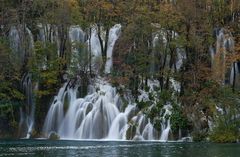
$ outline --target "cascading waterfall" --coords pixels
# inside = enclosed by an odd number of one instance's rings
[[[27,138],[30,138],[32,131],[34,127],[34,123],[35,109],[35,104],[33,94],[33,88],[32,84],[31,75],[27,73],[23,78],[22,83],[22,88],[26,97],[25,105],[24,106],[20,108],[20,121],[19,126],[20,130],[19,132],[20,136]]]
[[[58,134],[62,139],[96,139],[119,140],[127,140],[132,139],[127,137],[128,131],[131,126],[130,122],[137,126],[136,131],[130,134],[134,134],[132,140],[158,140],[167,141],[170,130],[170,120],[164,117],[171,114],[171,105],[167,105],[163,108],[166,110],[164,114],[162,126],[162,133],[157,136],[154,135],[156,131],[153,126],[150,120],[146,118],[146,115],[141,112],[136,112],[136,104],[130,104],[122,111],[119,109],[123,106],[118,106],[117,102],[121,99],[114,88],[108,83],[101,78],[98,78],[94,85],[94,91],[91,84],[91,89],[86,97],[82,98],[77,98],[78,92],[78,86],[72,87],[69,85],[72,83],[65,83],[54,100],[50,108],[44,123],[43,132],[44,136],[47,137],[54,133]],[[68,107],[67,111],[64,111],[66,104]]]
[[[96,83],[97,88],[95,88],[95,92],[89,94],[84,98],[77,98],[77,87],[72,88],[66,87],[66,83],[60,90],[58,95],[55,99],[50,109],[45,122],[43,132],[47,135],[53,131],[57,132],[60,136],[62,138],[90,139],[102,139],[108,137],[108,133],[113,123],[117,123],[113,121],[118,121],[114,118],[118,117],[123,124],[117,128],[121,131],[120,127],[124,127],[127,122],[127,110],[124,116],[123,120],[119,114],[123,114],[119,110],[115,104],[117,100],[114,98],[119,98],[116,93],[116,89],[112,87],[107,83],[99,79],[99,83]],[[64,116],[63,113],[63,107],[65,100],[65,95],[68,99],[69,106],[68,110]],[[113,135],[109,135],[110,137]]]
[[[114,87],[113,87],[102,78],[98,78],[89,87],[88,94],[83,98],[78,98],[78,85],[72,86],[70,81],[64,84],[55,98],[51,105],[44,123],[43,132],[43,137],[48,137],[53,133],[55,133],[63,139],[97,139],[120,140],[127,140],[131,139],[136,140],[159,140],[161,136],[165,142],[168,140],[168,135],[170,131],[170,120],[166,118],[161,122],[163,133],[160,133],[155,130],[153,125],[150,120],[141,111],[137,113],[136,105],[130,101],[127,106],[122,103],[121,98]],[[105,73],[110,73],[112,65],[112,54],[115,43],[119,37],[121,28],[121,25],[118,24],[110,29],[107,53],[107,59],[105,67]],[[97,57],[101,58],[101,49],[99,39],[97,34],[97,30],[93,27],[91,30],[91,36],[87,43],[91,45],[91,53],[93,56],[93,64],[97,65]],[[83,34],[79,27],[72,27],[69,34],[71,43],[84,41],[80,39]],[[159,84],[155,82],[153,82],[148,84],[153,91],[154,86]],[[148,98],[147,93],[143,93],[138,99],[143,99]],[[165,112],[164,115],[170,114],[168,105],[164,108]],[[135,131],[132,127],[136,127]],[[74,46],[72,51],[75,51]],[[131,134],[131,137],[127,134]]]
[[[161,132],[156,131],[150,119],[144,114],[136,111],[136,105],[129,100],[129,105],[125,106],[122,102],[120,96],[116,93],[116,89],[101,78],[99,78],[95,84],[89,85],[88,95],[83,98],[78,98],[78,90],[79,86],[76,85],[72,86],[70,81],[64,84],[51,105],[45,120],[43,128],[43,134],[46,138],[52,133],[57,133],[61,138],[80,139],[100,139],[123,140],[127,140],[131,139],[136,140],[158,140],[167,141],[171,129],[170,120],[165,117],[171,114],[170,104],[164,107],[165,112],[161,124],[162,128]],[[89,46],[92,57],[92,66],[96,73],[99,69],[101,60],[101,47],[96,27],[91,27],[91,34],[89,39],[85,42],[86,35],[79,26],[71,26],[69,29],[69,39],[72,45],[73,60],[76,55],[80,55],[77,46],[78,43],[88,44]],[[29,96],[27,97],[29,100],[27,108],[21,108],[21,115],[20,124],[21,126],[25,125],[27,129],[26,133],[26,137],[29,138],[33,129],[34,123],[34,117],[35,107],[33,102],[32,85],[30,77],[26,77],[27,83],[24,79],[24,89]],[[112,64],[112,58],[114,46],[121,33],[121,25],[117,24],[110,29],[107,47],[107,59],[104,72],[107,74],[111,72]],[[55,42],[59,46],[58,32],[55,26],[45,25],[39,25],[39,40],[46,42]],[[10,33],[10,38],[12,47],[15,52],[20,52],[24,50],[21,47],[21,33],[16,27],[12,27]],[[24,54],[26,53],[33,52],[34,46],[33,38],[30,30],[26,28],[26,33],[28,37],[29,45],[27,51],[19,54]],[[178,51],[178,58],[177,69],[179,69],[184,58],[180,49]],[[138,98],[144,101],[148,99],[148,93],[141,91],[142,93]],[[150,80],[148,84],[152,92],[155,85],[158,86],[158,83]],[[129,133],[133,126],[136,126],[136,130]],[[160,37],[156,37],[154,44]],[[132,134],[131,137],[127,134]],[[163,34],[163,39],[165,38]]]
[[[126,109],[125,108],[125,112],[121,113],[120,112],[114,120],[109,131],[108,137],[106,138],[111,139],[122,139],[126,140],[126,134],[127,130],[129,127],[127,123],[128,123],[128,119],[130,112],[134,110],[135,106],[136,105],[128,105]],[[117,97],[118,99],[120,98],[118,97]]]
[[[65,83],[61,89],[59,91],[57,96],[55,96],[54,100],[49,110],[46,118],[45,121],[43,128],[43,132],[46,133],[50,132],[51,131],[56,131],[58,130],[60,126],[62,121],[63,121],[64,111],[64,100],[66,92],[65,90],[66,90],[67,83]]]

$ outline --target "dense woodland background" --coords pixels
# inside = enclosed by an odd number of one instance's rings
[[[61,86],[66,81],[65,77],[77,82],[81,76],[81,85],[86,88],[90,81],[98,76],[104,77],[116,87],[120,94],[130,90],[140,110],[146,111],[151,119],[160,116],[158,111],[168,100],[174,104],[174,111],[171,117],[173,132],[178,132],[179,128],[187,130],[196,141],[201,141],[207,138],[213,141],[222,142],[233,142],[240,138],[239,128],[240,124],[239,110],[240,102],[240,77],[236,77],[231,85],[229,80],[232,64],[240,62],[240,2],[236,0],[0,0],[0,137],[20,137],[19,128],[19,109],[24,107],[28,102],[22,83],[23,78],[30,74],[32,79],[32,85],[39,87],[34,92],[36,106],[35,119],[36,123],[33,137],[39,137],[46,114],[53,97]],[[99,39],[101,44],[102,60],[98,65],[103,68],[98,71],[93,70],[91,64],[91,52],[87,51],[90,45],[79,43],[75,46],[87,49],[72,62],[71,43],[68,36],[68,31],[71,25],[78,25],[86,32],[91,32],[91,26],[95,25],[99,33]],[[114,48],[113,59],[113,67],[110,74],[105,74],[103,66],[105,65],[107,48],[103,41],[108,41],[108,34],[111,27],[118,23],[122,25],[122,32]],[[148,91],[147,79],[154,79],[160,81],[159,94],[159,101],[157,106],[149,111],[145,109],[153,102],[137,102],[139,88]],[[231,34],[234,40],[234,49],[229,48],[225,51],[219,48],[214,60],[210,53],[210,47],[216,47],[216,32],[223,28],[226,34]],[[21,29],[21,52],[16,52],[11,49],[11,41],[9,41],[9,31],[14,26]],[[39,24],[48,25],[51,31],[57,28],[60,43],[52,42],[51,32],[43,43],[39,38]],[[153,35],[157,32],[165,32],[165,41],[159,40],[158,46],[153,47]],[[185,58],[181,67],[177,69],[177,53],[179,49],[185,51]],[[26,27],[33,33],[35,47],[30,48]],[[172,78],[180,83],[180,91],[176,91],[170,86]],[[216,125],[211,130],[208,125],[208,117]],[[106,35],[104,39],[101,34],[101,30],[106,30]],[[82,87],[81,96],[86,95],[86,91]],[[216,106],[222,109],[221,113],[217,111]],[[175,98],[171,97],[174,92]]]

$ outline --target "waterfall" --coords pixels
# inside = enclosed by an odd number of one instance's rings
[[[98,72],[100,69],[102,60],[102,56],[101,47],[98,35],[98,29],[94,25],[91,29],[91,33],[90,37],[87,42],[91,47],[90,46],[90,50],[92,61],[92,67],[95,72]],[[105,66],[105,73],[110,73],[112,66],[112,54],[114,47],[115,44],[120,35],[121,30],[121,26],[120,24],[116,24],[110,29],[109,34],[107,46],[107,58]],[[104,30],[100,33],[103,34],[105,34]],[[103,43],[107,42],[103,40]],[[105,35],[101,35],[103,36]]]
[[[44,46],[47,42],[54,43],[55,43],[57,47],[57,53],[59,57],[60,53],[60,40],[58,28],[56,25],[46,24],[41,23],[37,25],[37,28],[39,32],[37,37],[38,41],[40,41],[44,43]]]
[[[107,53],[107,59],[105,67],[105,73],[110,73],[112,66],[113,62],[112,64],[112,54],[114,46],[116,41],[119,37],[120,36],[121,26],[120,24],[116,24],[115,26],[110,29],[109,36],[108,44]]]
[[[117,114],[119,115],[114,119],[113,124],[112,124],[107,138],[110,139],[122,139],[126,140],[126,134],[127,130],[129,127],[127,123],[128,122],[128,118],[129,114],[135,107],[135,105],[128,105],[127,108],[126,108],[124,113]]]
[[[171,38],[174,40],[175,40],[180,37],[179,36],[177,32],[166,30],[160,30],[162,31],[155,32],[153,35],[152,44],[153,42],[153,50],[154,50],[151,55],[152,59],[151,61],[150,68],[151,72],[154,73],[155,67],[156,66],[154,62],[155,58],[155,55],[163,55],[163,51],[166,51],[164,50],[165,48],[166,50],[168,42],[167,44],[169,38]],[[186,53],[184,49],[180,47],[176,47],[176,61],[171,68],[175,70],[179,71],[182,66],[184,61],[187,57],[186,58]],[[167,55],[167,61],[166,65],[169,65],[170,59],[170,55]],[[172,36],[168,37],[169,33]],[[164,62],[162,58],[162,61],[160,62]],[[163,58],[165,57],[161,57]]]
[[[215,79],[219,81],[219,83],[225,84],[226,83],[231,83],[231,71],[226,69],[226,54],[229,53],[233,53],[234,51],[234,42],[232,34],[227,30],[223,28],[219,29],[215,29],[214,31],[214,34],[216,38],[216,46],[215,48],[211,47],[210,48],[211,64],[212,62],[213,75],[215,78]],[[229,74],[228,73],[230,74],[230,82],[229,80],[225,78],[225,74]]]
[[[27,73],[23,78],[22,81],[22,88],[26,97],[25,105],[24,106],[20,108],[20,121],[19,125],[20,131],[19,129],[20,136],[22,136],[26,138],[30,138],[31,135],[34,127],[35,106],[35,104],[33,94],[33,88],[32,84],[31,75]]]
[[[170,121],[171,109],[172,106],[169,104],[164,106],[165,110],[165,111],[162,121],[161,125],[162,127],[162,133],[160,139],[162,141],[167,141],[168,139],[168,137],[171,127]]]
[[[33,36],[29,28],[25,26],[21,26],[21,25],[19,26],[13,26],[10,28],[9,35],[10,46],[15,57],[16,61],[20,61],[19,62],[20,65],[24,64],[25,58],[33,54],[34,52],[34,43]]]
[[[116,89],[112,87],[107,83],[101,79],[99,79],[99,82],[95,84],[95,92],[92,93],[83,98],[77,98],[77,88],[74,89],[66,86],[66,84],[61,88],[58,94],[50,108],[44,124],[43,132],[48,135],[53,131],[57,132],[60,136],[62,138],[91,139],[100,139],[107,138],[110,129],[113,123],[117,123],[113,121],[117,117],[121,117],[120,114],[122,114],[114,103],[114,98],[118,97]],[[68,99],[68,110],[64,116],[63,105],[65,101],[65,94]],[[127,111],[126,113],[125,120],[123,117],[123,124],[126,125],[127,121]],[[118,121],[121,122],[121,120]]]
[[[130,95],[124,96],[124,97],[127,102],[123,103],[122,98],[117,92],[117,90],[103,78],[97,76],[88,87],[88,94],[84,97],[79,97],[78,88],[82,88],[77,85],[72,85],[71,81],[66,82],[55,97],[50,107],[45,120],[42,132],[44,137],[48,137],[53,133],[59,135],[61,139],[96,139],[119,140],[158,140],[167,141],[171,126],[169,115],[171,115],[171,105],[166,104],[163,109],[163,115],[161,124],[162,128],[162,132],[157,131],[154,127],[153,122],[148,118],[146,114],[141,111],[137,111],[136,104],[132,100]],[[91,34],[85,43],[85,33],[77,26],[72,26],[69,30],[69,38],[72,45],[72,53],[79,55],[79,51],[76,47],[77,42],[87,44],[90,51],[90,55],[92,55],[92,67],[93,71],[98,72],[100,69],[100,65],[102,61],[101,48],[97,30],[97,29],[94,25],[91,29]],[[110,29],[109,34],[109,39],[107,45],[107,58],[104,72],[107,74],[111,72],[112,64],[112,58],[114,46],[121,33],[121,25],[117,24]],[[140,89],[139,101],[148,101],[150,92],[154,92],[155,87],[159,87],[159,82],[156,80],[148,80],[149,92]],[[180,90],[176,81],[173,84],[175,90]],[[180,67],[183,58],[179,57],[179,65]],[[179,55],[180,57],[180,49],[179,51]]]
[[[148,123],[145,127],[142,134],[143,138],[147,140],[154,140],[154,128],[151,122],[150,123],[150,119],[148,119]]]
[[[21,51],[21,43],[20,34],[16,26],[12,26],[10,29],[9,34],[10,46],[13,51],[17,53],[17,52]]]
[[[240,71],[239,70],[240,66],[240,62],[234,62],[232,65],[231,69],[230,78],[230,84],[233,85],[238,88],[240,87]]]
[[[64,100],[66,93],[66,89],[67,83],[65,83],[61,89],[59,91],[57,95],[58,96],[55,96],[54,100],[49,110],[43,126],[43,132],[46,133],[50,132],[51,131],[57,131],[59,128],[63,119],[64,113]]]
[[[118,104],[121,98],[116,91],[116,88],[113,87],[102,78],[98,78],[95,83],[89,86],[89,94],[82,98],[78,98],[78,86],[73,87],[68,84],[72,83],[65,83],[54,99],[51,105],[45,120],[43,130],[43,136],[46,137],[50,136],[53,132],[59,135],[63,139],[97,139],[120,140],[156,140],[167,141],[171,126],[169,117],[171,114],[171,104],[164,105],[164,115],[161,123],[162,129],[161,136],[156,136],[157,131],[155,130],[153,125],[149,118],[147,118],[145,114],[141,112],[136,112],[136,104],[129,103],[124,109],[122,104]],[[131,129],[132,125],[136,126],[136,131],[132,132],[133,136],[132,138],[128,138],[127,134]],[[121,111],[120,108],[123,108]]]
[[[72,49],[71,51],[72,53],[70,68],[78,67],[77,68],[77,69],[81,69],[81,71],[84,71],[88,69],[88,54],[86,50],[87,50],[85,42],[86,33],[78,26],[71,26],[69,29],[69,39],[71,43]],[[70,73],[71,73],[71,71],[67,72]]]

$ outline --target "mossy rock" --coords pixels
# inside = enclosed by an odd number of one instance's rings
[[[50,140],[59,140],[60,138],[60,136],[55,132],[51,132],[48,138]]]

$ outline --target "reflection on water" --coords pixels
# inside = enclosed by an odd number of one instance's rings
[[[57,156],[68,157],[76,156],[85,157],[194,157],[239,157],[240,151],[240,144],[222,144],[200,143],[170,143],[148,142],[130,142],[124,141],[120,142],[102,141],[57,141],[35,140],[0,140],[0,156],[16,156],[27,157],[31,156],[36,157],[59,157]]]

